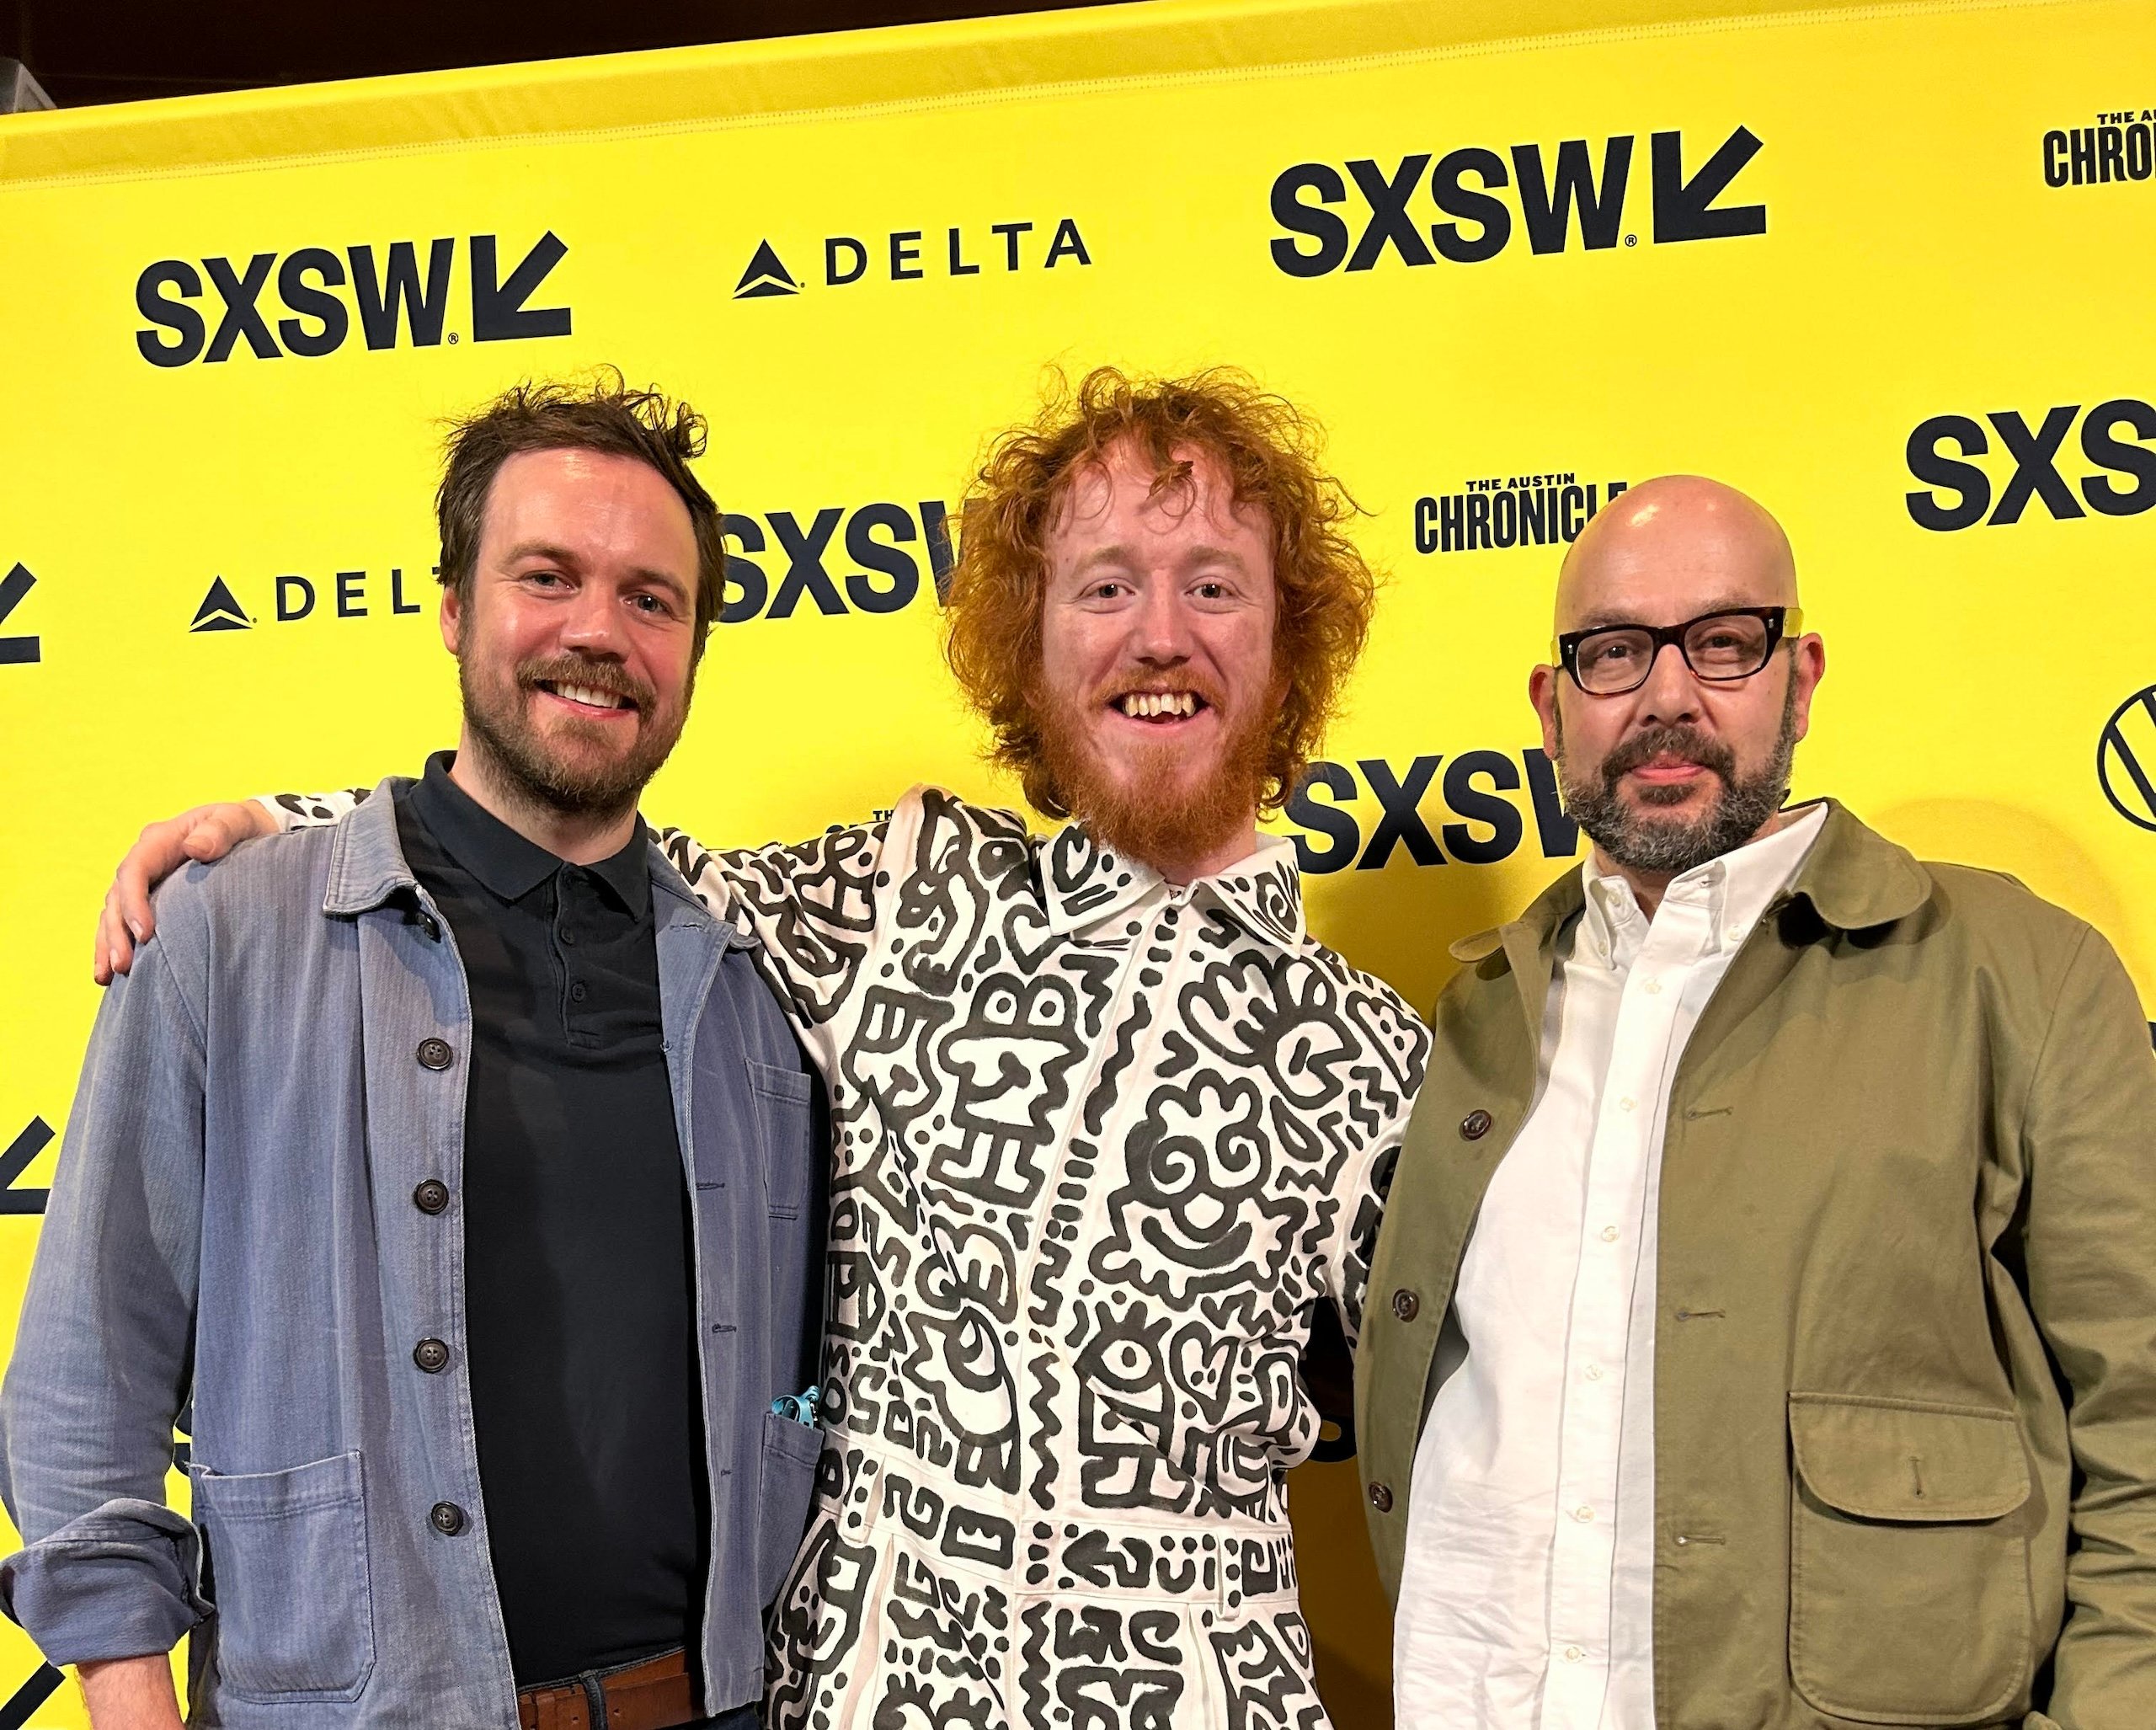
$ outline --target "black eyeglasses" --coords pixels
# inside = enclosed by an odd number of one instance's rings
[[[1670,627],[1622,624],[1560,634],[1553,643],[1553,656],[1582,691],[1596,695],[1618,695],[1636,690],[1646,681],[1662,648],[1675,644],[1694,675],[1710,682],[1739,681],[1762,670],[1785,636],[1801,633],[1802,613],[1796,607],[1730,608]]]

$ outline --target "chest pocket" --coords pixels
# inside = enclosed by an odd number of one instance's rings
[[[750,1092],[764,1152],[767,1206],[773,1217],[798,1219],[808,1193],[813,1145],[812,1093],[815,1081],[807,1074],[750,1058],[747,1062]]]

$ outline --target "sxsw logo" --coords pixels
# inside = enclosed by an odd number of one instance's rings
[[[2091,510],[2103,515],[2129,516],[2156,508],[2156,451],[2146,441],[2156,438],[2156,404],[2137,398],[2113,398],[2086,410],[2079,404],[2057,405],[2042,413],[2035,424],[2018,410],[1992,411],[1982,419],[1956,413],[1931,416],[1918,424],[1908,436],[1904,456],[1909,474],[1927,489],[1904,494],[1908,515],[1919,527],[1940,532],[2017,523],[2032,504],[2056,520],[2082,518]],[[2070,482],[2060,471],[2063,451],[2079,424],[2076,447],[2088,471]],[[1971,460],[1995,452],[2011,463],[1996,487],[1993,472]]]
[[[758,515],[728,513],[723,517],[723,533],[741,553],[729,552],[727,563],[727,596],[719,619],[724,624],[789,618],[805,605],[821,616],[896,613],[911,604],[921,592],[923,558],[939,598],[947,583],[953,559],[945,504],[931,499],[912,506],[883,500],[852,507],[830,506],[808,512],[775,510]]]
[[[15,562],[0,580],[0,622],[5,622],[25,599],[38,579],[21,562]],[[41,659],[40,638],[36,635],[0,634],[0,665],[37,664]]]
[[[1605,138],[1598,156],[1586,139],[1567,139],[1553,147],[1518,143],[1503,153],[1481,147],[1460,147],[1435,159],[1429,152],[1409,155],[1388,166],[1374,158],[1351,159],[1342,170],[1326,163],[1305,162],[1282,170],[1272,184],[1269,208],[1283,235],[1269,243],[1278,269],[1298,279],[1369,270],[1390,256],[1408,267],[1485,262],[1499,255],[1521,232],[1535,255],[1635,246],[1640,234],[1627,229],[1628,198],[1633,194],[1636,134]],[[1651,134],[1648,232],[1655,244],[1763,234],[1768,227],[1764,203],[1717,205],[1763,144],[1741,125],[1689,172],[1684,134],[1674,131]]]
[[[1532,823],[1534,845],[1545,858],[1570,858],[1577,852],[1578,830],[1564,809],[1553,764],[1538,745],[1512,754],[1482,749],[1452,756],[1418,755],[1401,766],[1387,759],[1364,759],[1352,766],[1321,760],[1311,762],[1285,804],[1284,817],[1301,831],[1292,837],[1304,873],[1381,870],[1399,851],[1417,867],[1497,863],[1522,849]],[[1449,821],[1423,814],[1434,793]]]
[[[392,567],[375,574],[364,569],[340,570],[318,579],[305,574],[288,572],[276,575],[273,582],[274,617],[278,623],[294,622],[315,615],[319,604],[323,616],[344,619],[415,615],[424,611],[423,603],[407,594],[407,579],[403,568]],[[188,629],[190,634],[249,630],[256,624],[223,574],[217,574],[197,604]]]
[[[135,305],[147,323],[135,333],[138,351],[153,366],[168,368],[227,361],[243,346],[255,359],[327,356],[342,347],[356,329],[369,350],[457,344],[462,333],[450,325],[457,266],[458,240],[446,236],[425,243],[398,239],[382,247],[353,245],[340,253],[319,247],[247,257],[160,260],[146,267],[136,278]],[[483,342],[570,335],[571,307],[529,304],[568,249],[550,230],[507,269],[495,235],[469,236],[465,252],[466,308],[471,339]]]
[[[825,236],[814,256],[819,269],[800,275],[783,259],[769,238],[760,239],[733,291],[735,300],[795,296],[811,283],[837,289],[869,280],[890,281],[1010,275],[1029,270],[1090,266],[1093,259],[1076,219],[1065,216],[1052,222],[1006,222],[972,227],[953,226],[942,231],[905,230],[866,238],[847,235]]]

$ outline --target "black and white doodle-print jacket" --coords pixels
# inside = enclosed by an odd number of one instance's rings
[[[1077,825],[1040,840],[1018,819],[926,788],[909,793],[885,824],[834,830],[808,843],[715,855],[672,831],[662,844],[705,904],[760,939],[765,967],[829,1087],[834,1135],[825,1444],[811,1525],[773,1613],[767,1726],[787,1730],[1324,1730],[1299,1609],[1283,1474],[1314,1447],[1319,1420],[1296,1372],[1316,1304],[1332,1301],[1353,1338],[1385,1183],[1428,1054],[1428,1033],[1400,997],[1307,936],[1292,846],[1269,837],[1243,863],[1183,889],[1094,844]]]
[[[670,836],[685,877],[754,934],[830,1092],[835,1133],[829,1425],[816,1514],[774,1616],[771,1728],[1216,1730],[1323,1725],[1297,1592],[1282,1474],[1313,1447],[1319,1420],[1296,1375],[1315,1304],[1335,1302],[1353,1338],[1388,1169],[1426,1062],[1428,1033],[1399,997],[1306,936],[1292,847],[1269,838],[1241,865],[1183,889],[1098,847],[1075,825],[1038,841],[1017,817],[916,789],[882,826],[836,830],[806,845],[712,857]]]

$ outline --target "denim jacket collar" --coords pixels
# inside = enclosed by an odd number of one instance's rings
[[[398,789],[410,783],[410,777],[393,777],[383,778],[337,828],[329,860],[323,910],[328,916],[352,916],[381,907],[400,894],[417,893],[417,881],[403,856],[396,824],[393,797]]]

